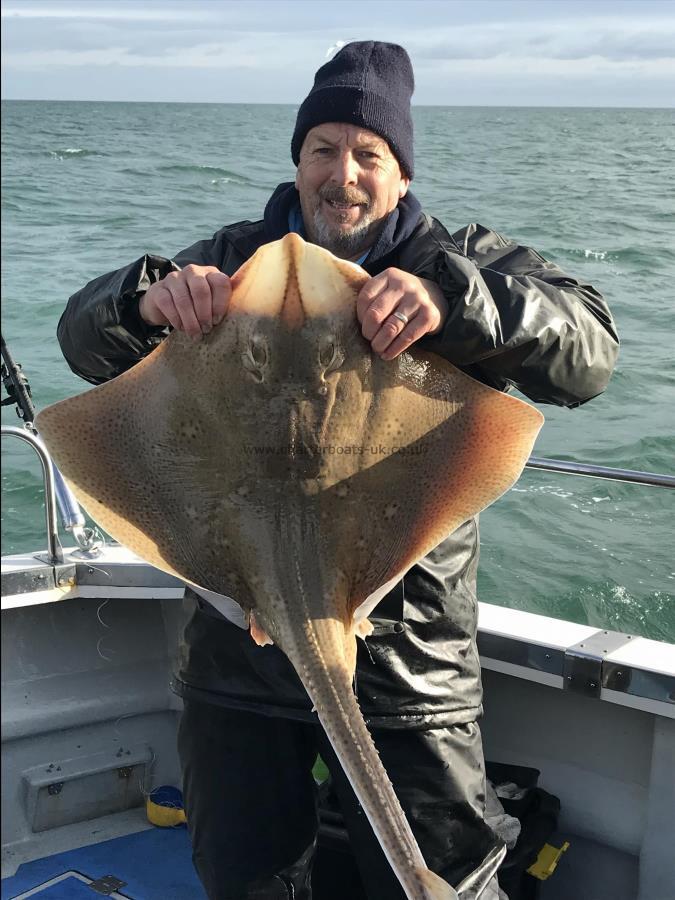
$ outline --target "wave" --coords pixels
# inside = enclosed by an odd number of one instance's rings
[[[643,264],[653,260],[649,254],[633,246],[617,249],[583,248],[554,247],[550,252],[552,257],[563,256],[573,259],[580,259],[593,260],[604,263],[619,262],[626,262],[636,264]]]
[[[642,636],[670,643],[675,642],[675,598],[673,594],[658,590],[639,592],[611,580],[585,586],[573,597],[568,594],[567,601],[575,600],[584,612],[589,625]]]
[[[216,183],[219,181],[225,181],[245,185],[250,185],[254,182],[237,172],[209,165],[177,164],[158,166],[158,170],[165,173],[182,174],[209,175],[214,179],[210,183]]]
[[[568,621],[669,643],[675,643],[675,595],[669,591],[631,588],[610,578],[601,579],[576,586],[572,590],[524,597],[516,592],[509,598],[505,598],[503,573],[497,570],[494,579],[482,572],[483,589],[478,594],[489,603]]]
[[[151,177],[153,173],[149,170],[127,167],[119,170],[120,174],[143,178],[145,179]]]
[[[95,151],[82,148],[62,148],[50,151],[49,152],[49,156],[60,160],[76,158],[96,157],[105,155]]]
[[[602,447],[602,461],[596,459],[599,465],[617,466],[626,468],[669,473],[673,473],[673,436],[669,433],[662,435],[644,435],[635,441],[616,444],[612,447]],[[579,454],[582,459],[584,454],[591,460],[598,457],[597,451],[590,447],[586,450],[581,449]]]

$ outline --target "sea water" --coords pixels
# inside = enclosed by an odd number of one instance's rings
[[[535,455],[658,472],[674,472],[675,206],[669,193],[675,180],[675,111],[663,110],[418,107],[414,110],[416,154],[413,190],[425,209],[452,231],[476,221],[537,250],[575,278],[602,291],[611,306],[622,340],[620,359],[606,393],[573,411],[541,404],[547,420],[535,447]],[[294,106],[6,101],[2,105],[2,329],[12,353],[28,375],[37,408],[83,391],[88,385],[70,372],[55,341],[56,324],[69,296],[93,278],[150,252],[170,256],[230,222],[258,218],[277,183],[294,178],[289,146],[297,110]],[[675,642],[675,574],[673,568],[675,491],[527,470],[512,491],[483,514],[479,598],[484,601]],[[3,439],[2,554],[44,549],[46,543],[39,463],[28,446],[8,438]],[[11,409],[3,409],[2,424],[20,424]]]

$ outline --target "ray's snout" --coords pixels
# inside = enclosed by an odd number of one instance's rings
[[[308,319],[318,316],[329,316],[342,311],[353,311],[356,295],[369,276],[355,264],[333,257],[328,251],[306,242],[296,234],[290,233],[280,240],[264,245],[254,255],[234,276],[230,313],[240,311],[250,315],[276,317],[290,329],[301,328]]]

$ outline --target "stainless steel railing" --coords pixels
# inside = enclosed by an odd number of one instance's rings
[[[101,545],[97,530],[86,527],[86,520],[75,498],[57,467],[53,463],[47,449],[31,423],[27,423],[24,428],[3,426],[1,430],[2,435],[13,435],[28,443],[34,448],[40,459],[43,472],[43,483],[45,491],[45,507],[47,526],[49,563],[53,565],[63,562],[63,552],[59,541],[56,514],[57,507],[61,515],[62,527],[73,536],[80,552],[89,556],[96,556]]]
[[[2,436],[12,435],[29,444],[35,451],[39,457],[42,468],[45,493],[45,507],[49,561],[50,565],[56,565],[63,562],[63,551],[58,535],[56,495],[55,490],[54,467],[47,449],[32,430],[10,426],[2,426],[1,431]]]
[[[580,463],[537,457],[530,457],[526,464],[526,468],[584,476],[617,481],[661,487],[675,488],[675,476],[669,475]]]

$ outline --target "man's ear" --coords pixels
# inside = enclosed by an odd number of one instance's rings
[[[402,199],[406,194],[409,188],[410,180],[408,177],[402,176],[400,180],[399,193],[399,199]]]
[[[294,182],[295,186],[296,189],[299,190],[298,180],[299,178],[299,173],[297,168]]]

